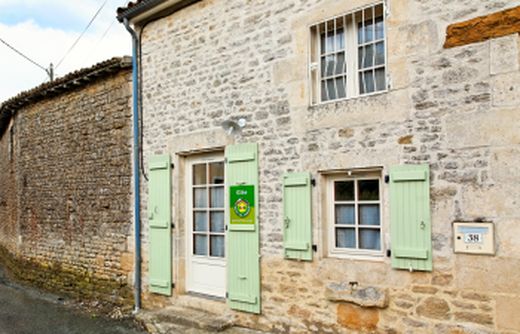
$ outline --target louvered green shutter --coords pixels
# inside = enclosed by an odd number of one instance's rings
[[[284,250],[286,258],[312,261],[312,234],[311,215],[312,211],[311,206],[311,177],[309,173],[289,173],[284,175],[283,182],[284,230]]]
[[[403,165],[390,168],[390,221],[392,253],[392,266],[395,268],[425,271],[432,271],[431,223],[430,218],[430,198],[429,165]]]
[[[256,144],[229,145],[226,149],[226,182],[229,194],[231,188],[237,185],[254,186],[254,224],[241,225],[228,223],[227,244],[228,294],[228,304],[232,309],[260,314],[260,266],[258,208],[258,149]],[[232,211],[233,204],[228,195],[228,207]]]
[[[158,155],[150,157],[149,164],[148,213],[149,231],[149,290],[155,293],[167,295],[171,295],[172,280],[171,237],[171,163],[170,156],[166,155]]]

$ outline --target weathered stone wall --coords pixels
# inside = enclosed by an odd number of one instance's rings
[[[143,57],[145,157],[155,153],[169,153],[176,159],[173,187],[174,241],[176,294],[183,294],[185,244],[182,155],[219,147],[235,142],[258,142],[260,147],[260,195],[259,204],[262,262],[262,316],[235,313],[241,325],[283,333],[350,333],[358,331],[376,331],[390,333],[519,333],[520,291],[520,245],[518,241],[520,213],[518,183],[520,100],[520,38],[515,34],[454,48],[443,49],[447,25],[520,5],[519,1],[476,1],[388,0],[390,12],[387,23],[388,65],[391,87],[387,93],[309,107],[308,60],[309,26],[321,20],[350,11],[372,1],[306,0],[285,1],[205,0],[167,18],[148,25],[144,33]],[[433,241],[433,273],[424,273],[393,270],[388,258],[373,261],[330,258],[325,250],[326,220],[323,208],[324,178],[318,171],[357,167],[384,166],[384,174],[389,166],[405,163],[429,163],[431,167],[431,194]],[[314,238],[318,251],[312,264],[282,260],[282,173],[292,170],[313,172],[318,184],[313,190]],[[452,222],[457,220],[471,221],[484,220],[496,223],[497,252],[495,256],[454,255],[452,243]],[[361,287],[372,286],[387,292],[388,306],[382,309],[329,301],[325,294],[328,285],[358,281]],[[226,136],[219,126],[224,119],[242,117],[249,121],[244,131],[234,138]],[[383,217],[385,248],[390,246],[388,214],[388,188],[383,188]],[[149,303],[175,301],[148,295]],[[146,217],[146,186],[143,182],[143,216]]]
[[[16,211],[16,218],[0,220],[0,229],[11,230],[17,228],[15,249],[12,244],[3,241],[0,245],[11,252],[2,252],[4,261],[17,277],[47,289],[72,295],[111,301],[117,303],[132,302],[128,276],[133,268],[133,256],[127,245],[127,239],[132,233],[131,170],[131,70],[127,67],[109,76],[95,80],[83,86],[31,104],[18,111],[13,122],[15,130],[14,136],[16,143],[13,161],[9,162],[4,159],[4,141],[9,138],[9,133],[4,134],[2,141],[2,183],[15,184],[15,188],[0,188],[0,196],[10,198],[18,193],[15,205],[8,204],[8,212]]]
[[[12,123],[0,139],[0,190],[0,244],[12,251],[15,251],[18,238],[17,209],[17,205],[16,182],[14,164],[15,166],[16,156],[14,151],[16,146],[15,138],[15,128]]]

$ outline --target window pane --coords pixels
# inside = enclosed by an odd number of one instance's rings
[[[195,188],[194,191],[193,197],[194,207],[197,208],[205,208],[208,206],[207,193],[207,189],[205,188]]]
[[[193,250],[194,254],[197,255],[201,255],[203,256],[208,255],[208,237],[205,235],[194,235]]]
[[[372,20],[366,20],[363,25],[363,22],[358,23],[358,43],[361,44],[366,43],[372,41],[374,36],[373,31],[373,29]],[[365,11],[365,17],[369,16],[369,12]]]
[[[213,208],[223,208],[224,206],[224,187],[211,187],[210,190],[210,207]]]
[[[359,245],[360,249],[380,250],[381,249],[380,242],[380,230],[378,229],[360,229],[360,234]]]
[[[195,185],[199,185],[206,184],[206,164],[195,164],[197,165],[193,165],[193,184]]]
[[[380,65],[384,64],[385,60],[384,47],[384,42],[380,42],[375,44],[376,49],[375,60],[375,65]]]
[[[380,225],[380,209],[378,204],[362,204],[364,205],[359,205],[359,224],[364,225]]]
[[[345,53],[343,52],[336,54],[335,59],[335,69],[334,74],[342,74],[346,72],[345,65],[346,67],[345,60]]]
[[[194,231],[200,232],[204,232],[208,230],[207,223],[207,212],[194,212]]]
[[[222,236],[211,236],[210,238],[211,250],[210,248],[211,253],[210,255],[214,257],[224,257],[225,255],[225,248],[224,237]]]
[[[355,223],[355,209],[354,205],[336,205],[335,208],[335,222],[336,224],[347,225],[354,225]]]
[[[345,49],[345,38],[344,31],[345,30],[341,29],[339,30],[338,30],[336,38],[336,51],[343,50]]]
[[[359,191],[358,198],[360,200],[379,200],[379,180],[359,180],[358,183],[358,193]]]
[[[335,57],[331,55],[329,56],[322,57],[321,69],[321,73],[322,77],[326,77],[330,76],[334,73]]]
[[[326,26],[330,29],[326,34],[322,33],[320,38],[321,42],[321,54],[330,53],[336,51],[343,50],[345,47],[344,43],[345,37],[343,29],[338,29],[338,22],[336,27],[336,31],[334,31],[334,21],[329,21]]]
[[[385,90],[386,88],[386,77],[385,70],[384,68],[380,68],[375,71],[376,79],[376,90],[378,91]]]
[[[353,201],[354,199],[354,181],[337,181],[335,182],[334,183],[334,187],[335,201]]]
[[[213,163],[210,163],[209,165],[210,179],[210,183],[213,184],[224,184],[224,162],[217,162]]]
[[[327,90],[326,81],[321,81],[321,100],[323,101],[327,101],[329,100],[329,96]]]
[[[372,67],[374,63],[373,61],[374,53],[374,46],[375,45],[371,44],[363,47],[359,47],[358,50],[358,59],[359,67],[360,69],[370,67]]]
[[[360,94],[365,94],[369,93],[374,92],[374,85],[373,72],[374,71],[370,70],[368,71],[362,72],[359,74],[360,80]]]
[[[376,20],[376,39],[383,39],[384,37],[384,26],[383,17],[377,17]]]
[[[336,228],[336,247],[341,248],[356,248],[356,242],[355,229],[347,228]]]
[[[346,96],[346,92],[345,81],[344,77],[334,79],[336,80],[337,94],[337,98],[345,98]]]
[[[326,56],[321,58],[321,73],[322,77],[329,77],[329,76],[342,74],[346,72],[345,53],[341,52],[333,55]]]
[[[328,92],[329,101],[330,100],[332,100],[337,99],[336,90],[334,83],[336,81],[333,79],[328,79],[330,80],[326,80],[326,88]]]
[[[224,212],[211,212],[210,215],[211,220],[210,223],[211,227],[210,228],[211,232],[223,233],[225,231],[224,224]]]

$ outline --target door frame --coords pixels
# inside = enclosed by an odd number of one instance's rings
[[[224,162],[224,223],[225,229],[224,234],[225,238],[224,247],[224,258],[220,259],[215,258],[210,260],[204,259],[199,262],[206,262],[209,264],[216,264],[224,266],[225,278],[225,290],[227,290],[227,225],[229,210],[227,207],[228,190],[225,176],[226,172],[225,158],[223,150],[216,152],[204,153],[187,156],[185,160],[185,180],[184,184],[185,202],[185,231],[184,235],[185,239],[185,291],[188,293],[195,293],[210,296],[214,298],[225,298],[225,295],[203,293],[191,290],[193,286],[192,271],[193,247],[193,217],[192,213],[193,209],[193,199],[192,188],[193,170],[192,165],[199,163],[208,163],[221,161]],[[211,250],[208,247],[208,252]],[[208,202],[210,200],[208,196]]]

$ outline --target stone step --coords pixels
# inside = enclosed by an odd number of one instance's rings
[[[206,296],[202,296],[191,294],[183,295],[177,297],[175,301],[176,306],[195,309],[205,311],[209,313],[218,314],[222,314],[224,310],[228,310],[225,299],[215,298]]]
[[[171,333],[190,333],[194,334],[213,333],[223,332],[233,326],[233,317],[229,314],[220,314],[185,306],[176,305],[167,307],[157,311],[142,311],[136,316],[139,320],[145,323],[149,331],[162,334]]]

